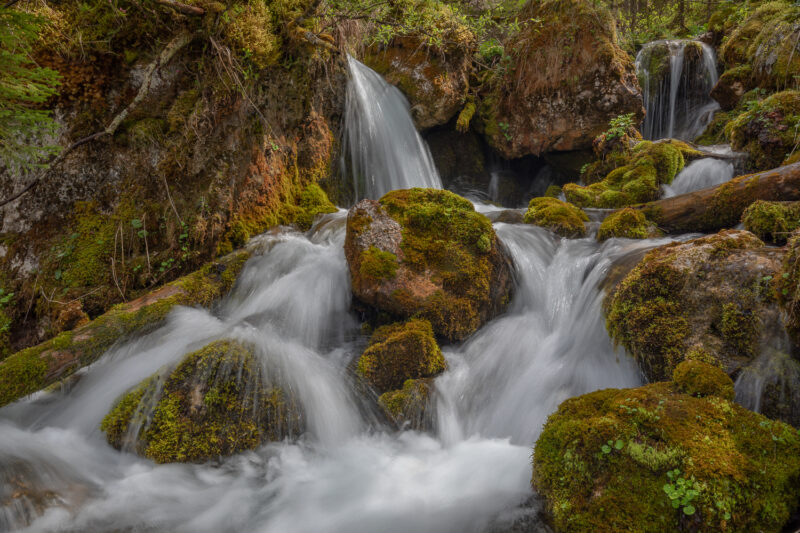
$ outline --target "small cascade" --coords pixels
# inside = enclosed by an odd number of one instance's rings
[[[636,69],[643,92],[646,114],[642,129],[643,138],[652,140],[666,138],[693,140],[705,129],[719,105],[709,95],[718,78],[716,56],[712,47],[699,41],[685,40],[661,40],[646,44],[636,56]]]
[[[392,190],[416,187],[442,188],[442,184],[428,147],[415,128],[410,112],[408,101],[397,88],[387,83],[380,75],[352,57],[348,57],[350,76],[346,99],[344,146],[343,155],[343,175],[351,178],[356,200],[367,198],[377,199]]]
[[[783,351],[767,347],[755,361],[741,371],[735,383],[736,401],[743,406],[756,412],[761,413],[770,418],[780,419],[795,425],[800,424],[800,386],[800,363],[795,359]]]
[[[663,186],[664,193],[662,197],[666,198],[716,186],[726,182],[734,177],[734,165],[729,161],[712,158],[703,158],[690,163],[677,175],[671,184]]]

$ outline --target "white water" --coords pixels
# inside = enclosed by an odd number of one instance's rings
[[[674,179],[670,185],[664,185],[663,189],[665,198],[716,186],[726,182],[734,177],[734,165],[729,161],[712,158],[703,158],[689,163]]]
[[[565,398],[600,388],[636,386],[641,381],[632,359],[617,356],[603,328],[599,285],[613,261],[657,244],[653,241],[608,241],[601,245],[591,239],[563,240],[535,226],[496,224],[497,231],[510,250],[518,272],[517,290],[510,311],[486,326],[464,344],[445,348],[450,369],[436,380],[437,431],[432,435],[391,431],[370,414],[369,398],[358,397],[349,365],[364,344],[355,319],[349,312],[348,274],[342,249],[344,214],[329,215],[306,236],[290,231],[259,238],[255,247],[263,252],[249,261],[236,288],[216,315],[200,309],[177,309],[163,328],[108,353],[86,373],[71,392],[24,401],[0,410],[0,474],[4,481],[21,474],[31,484],[54,492],[46,500],[46,509],[25,531],[104,531],[110,529],[141,531],[265,531],[269,532],[482,531],[501,513],[530,497],[530,450],[547,415]],[[266,368],[279,371],[304,406],[310,431],[298,442],[274,443],[213,465],[157,465],[108,447],[97,425],[119,395],[166,364],[174,365],[184,353],[219,337],[251,341]],[[24,524],[24,497],[0,509],[0,529],[13,529]]]
[[[692,68],[684,68],[686,45],[695,41],[677,40],[664,40],[647,43],[637,54],[635,65],[642,87],[646,114],[642,127],[642,135],[647,139],[674,138],[688,140],[694,140],[710,122],[719,105],[709,95],[718,78],[715,54],[713,48],[704,43],[699,43],[702,48],[702,58],[699,71]],[[669,73],[663,76],[655,86],[652,82],[651,74],[648,70],[648,62],[652,54],[661,52],[666,47],[669,54]]]
[[[352,57],[348,56],[350,76],[346,99],[343,169],[344,175],[351,176],[356,200],[367,198],[377,199],[392,190],[416,187],[443,188],[428,147],[415,128],[410,114],[408,101],[397,88],[387,83],[381,76]]]

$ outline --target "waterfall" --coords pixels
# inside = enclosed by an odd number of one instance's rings
[[[712,158],[702,158],[688,164],[675,178],[671,184],[663,186],[664,193],[662,197],[666,198],[707,188],[716,186],[726,182],[734,177],[734,164],[728,161]]]
[[[703,132],[719,106],[709,95],[718,78],[716,58],[713,48],[703,42],[687,40],[661,40],[646,44],[638,53],[636,59],[636,69],[643,92],[646,114],[642,128],[642,134],[647,139],[675,138],[691,141]]]
[[[378,74],[352,57],[348,56],[350,79],[347,87],[343,159],[343,175],[351,178],[356,199],[368,198],[377,199],[392,190],[416,187],[443,188],[428,147],[415,128],[410,112],[408,101],[397,88],[389,84]]]

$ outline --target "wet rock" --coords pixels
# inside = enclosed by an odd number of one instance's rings
[[[408,321],[380,327],[372,335],[368,346],[358,360],[357,371],[363,377],[379,392],[385,392],[395,389],[401,389],[408,380],[432,377],[442,372],[446,367],[445,360],[437,343],[430,323],[426,320],[413,319]]]
[[[637,123],[643,116],[642,98],[632,61],[618,45],[614,20],[604,8],[582,0],[550,0],[545,2],[529,2],[518,17],[523,21],[521,31],[503,45],[514,59],[511,67],[485,81],[478,110],[479,120],[477,125],[492,147],[506,158],[516,158],[530,154],[537,155],[549,152],[590,148],[593,139],[606,129],[610,118],[633,112]]]
[[[395,37],[387,46],[376,46],[369,49],[363,59],[364,63],[384,76],[387,82],[397,86],[409,100],[413,119],[418,128],[423,129],[445,124],[459,112],[464,105],[472,66],[471,53],[475,42],[471,34],[465,29],[461,36],[463,40],[455,42],[441,49],[433,49],[425,44],[420,36],[409,36]]]
[[[411,189],[390,192],[379,201],[363,200],[351,209],[348,215],[345,248],[354,296],[364,304],[402,318],[419,317],[430,321],[436,334],[452,341],[463,339],[491,318],[504,310],[510,299],[512,287],[510,262],[488,219],[475,211],[470,202],[450,192],[430,189]]]
[[[621,238],[640,239],[653,238],[661,235],[658,229],[652,222],[648,221],[642,212],[629,208],[625,208],[608,215],[602,222],[598,230],[597,237],[597,241],[603,241],[610,238]]]
[[[710,94],[720,105],[723,110],[728,111],[735,108],[744,94],[753,88],[751,80],[752,70],[748,64],[725,71],[720,77],[717,83],[712,89]]]
[[[130,449],[159,463],[182,462],[204,462],[258,447],[263,442],[281,440],[288,436],[298,435],[302,429],[302,414],[295,399],[270,376],[248,346],[236,341],[223,340],[214,342],[186,356],[175,369],[164,376],[157,375],[147,379],[122,397],[103,420],[101,427],[111,445],[119,449]]]
[[[586,232],[585,222],[589,220],[586,214],[579,208],[569,203],[550,197],[539,197],[531,200],[527,211],[524,216],[524,222],[546,228],[563,237],[570,238],[576,238],[585,236]]]
[[[766,242],[771,242],[777,244],[784,244],[791,233],[800,227],[800,202],[775,202],[759,200],[749,205],[742,215],[742,222],[745,228]]]
[[[683,392],[687,383],[663,382],[632,389],[607,389],[567,400],[549,418],[535,447],[533,462],[533,485],[546,500],[546,507],[557,532],[614,531],[707,531],[780,531],[794,511],[800,492],[800,437],[794,428],[750,411],[728,399],[733,383],[723,374],[717,376],[724,396],[715,396],[711,387],[700,398]],[[700,376],[717,370],[699,362],[695,369]]]
[[[420,431],[431,431],[434,426],[433,406],[430,399],[434,384],[432,379],[410,379],[405,382],[402,389],[386,392],[379,397],[378,402],[388,416],[402,429],[410,429]]]
[[[744,231],[723,231],[718,234],[681,243],[674,243],[651,250],[607,299],[607,328],[613,339],[635,357],[649,382],[669,379],[682,360],[693,359],[709,362],[724,369],[728,375],[735,376],[758,357],[763,347],[771,345],[778,349],[785,349],[784,327],[771,284],[781,269],[782,250],[767,247],[751,233]]]

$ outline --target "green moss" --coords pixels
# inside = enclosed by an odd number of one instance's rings
[[[800,233],[796,232],[788,239],[780,276],[775,276],[775,288],[779,304],[786,314],[785,324],[788,334],[796,344],[800,344]]]
[[[695,360],[685,360],[676,366],[672,378],[676,385],[683,393],[696,397],[716,396],[729,401],[734,401],[734,385],[732,380],[723,370],[716,366]]]
[[[241,251],[206,265],[197,271],[172,282],[138,300],[117,305],[101,316],[74,331],[66,332],[44,343],[13,354],[0,363],[0,407],[23,396],[37,391],[49,384],[72,373],[77,369],[94,361],[114,344],[129,335],[146,331],[159,325],[170,311],[177,305],[189,305],[208,306],[228,292],[249,256],[248,252]]]
[[[614,169],[601,181],[584,186],[570,183],[564,186],[563,190],[567,200],[580,207],[619,208],[656,199],[660,196],[660,186],[671,182],[685,164],[684,153],[691,149],[684,143],[669,141],[655,143],[648,141],[641,141],[626,158],[627,163]]]
[[[200,96],[198,89],[190,89],[180,93],[170,108],[167,114],[167,122],[170,132],[177,132],[182,131],[186,124],[188,119],[195,109]]]
[[[459,114],[457,119],[456,126],[456,130],[462,133],[466,133],[469,129],[469,125],[474,115],[476,110],[476,106],[473,101],[469,101],[464,107]]]
[[[268,3],[260,0],[253,0],[243,3],[236,3],[226,11],[222,21],[229,21],[223,26],[226,39],[232,44],[232,48],[254,64],[257,68],[262,69],[275,64],[279,61],[281,54],[281,42],[278,36],[273,14]]]
[[[658,232],[654,225],[647,220],[645,216],[641,211],[629,208],[625,208],[609,215],[605,218],[598,229],[597,238],[598,241],[603,241],[610,238],[620,238],[641,239],[650,238],[656,236]]]
[[[361,277],[366,280],[379,281],[394,278],[396,274],[398,267],[397,257],[392,253],[383,251],[374,246],[362,251],[359,272]]]
[[[763,170],[780,166],[789,154],[795,149],[800,129],[800,91],[790,90],[774,94],[763,100],[754,102],[749,108],[727,124],[724,131],[734,150],[745,151],[750,155],[750,163],[755,170]]]
[[[134,123],[128,127],[128,137],[135,146],[144,147],[152,144],[156,144],[162,139],[164,134],[167,129],[167,122],[159,118],[144,118]]]
[[[402,389],[385,392],[379,397],[378,402],[389,417],[401,427],[408,427],[412,429],[425,429],[428,404],[432,386],[429,379],[408,379],[403,385]]]
[[[406,381],[412,379],[432,377],[444,371],[446,363],[434,336],[431,324],[427,320],[413,319],[408,321],[378,328],[372,335],[369,345],[359,359],[357,365],[357,372],[379,391],[383,392],[401,388]]]
[[[746,208],[742,216],[742,222],[747,230],[757,235],[760,239],[778,244],[785,243],[791,233],[800,227],[800,202],[773,202],[758,200]]]
[[[311,183],[305,187],[301,193],[298,202],[298,206],[303,210],[294,221],[301,229],[306,230],[310,228],[316,216],[319,214],[333,213],[337,211],[336,206],[331,203],[326,193],[315,183]]]
[[[279,388],[270,383],[260,363],[247,346],[235,341],[222,340],[214,342],[195,352],[188,354],[166,378],[155,405],[150,412],[148,402],[157,386],[157,379],[150,378],[124,396],[105,418],[101,426],[111,444],[119,448],[124,443],[131,429],[140,431],[133,438],[137,452],[159,463],[178,462],[202,462],[255,448],[266,440],[277,440],[292,433],[299,421],[297,409]]]
[[[587,215],[578,207],[551,197],[541,197],[531,199],[527,211],[524,216],[524,222],[546,228],[564,237],[572,238],[585,236],[586,232],[584,222],[588,221]]]
[[[543,196],[549,198],[557,198],[561,195],[562,191],[561,187],[557,185],[549,185],[546,190]]]
[[[680,385],[669,382],[648,385],[634,389],[599,391],[565,401],[548,420],[536,444],[533,460],[533,484],[546,501],[546,507],[555,529],[561,532],[614,531],[662,532],[667,531],[730,532],[779,531],[794,510],[800,493],[800,439],[796,430],[785,424],[769,420],[719,396],[696,397],[682,393]],[[689,502],[678,502],[677,509],[668,495],[680,487],[690,486],[693,491]],[[687,370],[683,376],[695,386],[699,375]],[[730,395],[730,379],[723,385],[723,394]]]

